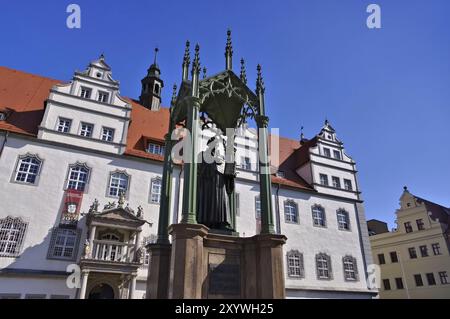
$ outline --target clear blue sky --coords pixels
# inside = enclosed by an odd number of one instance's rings
[[[159,63],[165,83],[164,104],[168,104],[172,84],[180,82],[182,57],[185,40],[201,44],[201,62],[213,73],[224,68],[225,33],[228,27],[232,28],[236,70],[241,56],[247,58],[249,83],[254,84],[256,63],[262,63],[267,92],[267,107],[272,127],[280,127],[282,135],[298,139],[301,125],[309,138],[317,133],[327,116],[345,144],[348,153],[357,161],[361,188],[365,199],[368,218],[384,219],[392,224],[403,186],[407,184],[413,193],[450,207],[450,132],[448,123],[450,119],[450,5],[449,0],[374,0],[244,1],[227,0],[213,1],[104,1],[26,1],[2,1],[0,8],[0,64],[6,66],[63,80],[69,80],[75,69],[83,70],[88,63],[104,52],[116,79],[120,80],[122,95],[138,98],[140,82],[153,58],[153,48],[157,45],[160,49]],[[369,30],[366,26],[366,6],[375,2],[382,7],[382,30]],[[82,30],[66,29],[66,6],[71,3],[80,4],[82,11]]]

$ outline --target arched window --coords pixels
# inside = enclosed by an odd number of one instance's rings
[[[0,257],[16,257],[20,255],[25,233],[27,228],[27,223],[20,218],[14,218],[9,216],[3,219],[0,219]]]
[[[286,200],[284,203],[285,221],[289,223],[298,223],[298,207],[296,203],[292,200]]]
[[[347,281],[357,281],[358,279],[358,272],[356,258],[355,258],[351,256],[344,256],[343,259],[344,279]]]
[[[161,195],[162,180],[159,178],[155,178],[151,180],[151,187],[150,202],[154,204],[158,204],[160,203]]]
[[[288,275],[289,277],[298,278],[304,278],[304,271],[303,254],[296,250],[292,250],[287,253],[287,265]]]
[[[124,193],[122,194],[127,194],[129,186],[129,176],[128,174],[124,172],[116,171],[110,175],[109,191],[108,192],[109,196],[115,197],[119,196],[122,191]]]
[[[313,225],[319,227],[326,227],[326,219],[325,210],[322,206],[318,205],[314,205],[312,208],[312,211]]]
[[[350,230],[350,225],[349,214],[346,210],[342,209],[338,209],[340,210],[337,210],[337,218],[338,226],[339,230]]]
[[[321,280],[328,280],[332,279],[332,275],[331,260],[330,256],[326,254],[321,253],[316,255],[316,268],[317,278]]]
[[[76,163],[78,164],[70,165],[69,168],[67,184],[67,189],[71,189],[80,191],[84,191],[87,185],[90,172],[89,166],[88,168],[86,164]]]
[[[36,184],[41,168],[42,160],[36,155],[27,154],[23,156],[19,156],[16,168],[14,179],[15,182],[23,183],[28,184],[32,184],[32,185]]]

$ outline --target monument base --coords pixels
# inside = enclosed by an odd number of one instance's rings
[[[149,246],[152,256],[147,290],[149,298],[194,299],[238,298],[253,299],[278,299],[285,298],[285,292],[283,258],[282,248],[286,241],[285,235],[267,234],[258,235],[248,238],[243,238],[211,232],[206,226],[194,224],[174,224],[169,227],[169,232],[172,236],[172,245],[163,248],[166,255],[168,248],[171,252],[170,267],[167,267],[168,258],[162,258],[162,248],[154,245]],[[164,278],[169,278],[166,291],[164,291]],[[152,257],[155,250],[156,256]]]

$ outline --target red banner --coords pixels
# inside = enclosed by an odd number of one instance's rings
[[[81,191],[68,189],[65,193],[64,205],[63,205],[61,217],[61,224],[66,225],[71,225],[76,226],[79,218],[81,205],[83,196],[83,192]]]

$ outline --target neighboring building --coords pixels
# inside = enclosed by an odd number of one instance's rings
[[[0,199],[0,298],[83,298],[144,298],[150,256],[141,249],[144,245],[154,240],[157,230],[165,136],[168,129],[168,109],[160,106],[163,85],[156,60],[142,81],[140,102],[119,96],[119,82],[113,80],[110,69],[103,56],[91,63],[85,72],[76,72],[70,84],[6,68],[0,67]],[[356,176],[355,162],[344,152],[343,144],[337,139],[335,131],[327,121],[318,135],[311,139],[298,141],[282,138],[279,143],[280,163],[273,173],[273,198],[277,232],[287,235],[288,240],[285,246],[285,269],[287,297],[334,298],[370,298],[376,294],[366,283],[366,266],[372,262],[364,211]],[[236,139],[237,157],[239,166],[236,189],[238,194],[237,231],[243,236],[250,237],[259,232],[259,184],[256,169],[257,147],[255,130],[241,129]],[[82,269],[81,289],[71,289],[65,284],[73,263]],[[173,175],[173,198],[182,198],[182,175],[178,164]],[[172,208],[171,223],[179,222],[181,203],[176,200]]]
[[[382,230],[371,236],[370,240],[372,248],[373,258],[381,268],[380,297],[388,299],[395,298],[450,298],[450,252],[449,247],[450,243],[449,236],[450,209],[413,195],[405,188],[400,200],[400,209],[396,211],[398,228],[391,232]],[[378,221],[368,221],[369,229],[374,229],[373,225],[383,223]]]

